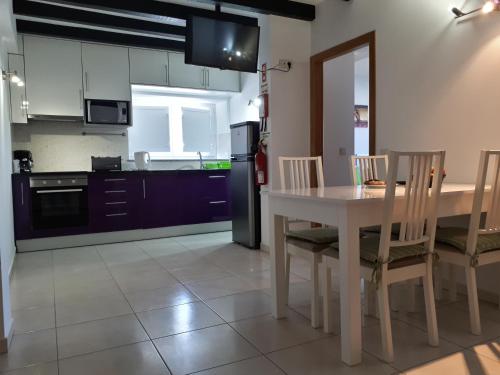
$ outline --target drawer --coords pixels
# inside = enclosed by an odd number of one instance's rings
[[[206,202],[207,206],[208,220],[211,222],[231,220],[231,209],[229,200],[210,200]]]
[[[131,179],[126,177],[105,177],[107,178],[103,178],[102,184],[103,188],[103,190],[127,190],[130,186],[131,183],[136,181],[131,181]]]
[[[216,200],[229,200],[229,191],[230,187],[229,174],[225,173],[214,173],[204,177],[203,182],[203,196],[209,199]]]

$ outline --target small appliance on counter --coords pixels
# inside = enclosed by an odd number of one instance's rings
[[[122,161],[121,156],[115,157],[97,157],[91,156],[92,172],[103,171],[107,172],[112,171],[122,171]]]
[[[255,156],[259,139],[259,122],[249,122],[231,125],[231,175],[232,229],[233,241],[252,249],[259,249],[261,240],[261,220],[260,187],[255,185]]]
[[[137,169],[140,170],[149,170],[151,165],[151,158],[149,153],[147,152],[135,152],[134,154],[135,164]]]
[[[17,169],[17,164],[19,164],[19,173],[31,173],[32,168],[33,164],[33,159],[32,154],[30,151],[26,150],[15,150],[13,153],[13,157],[14,163]],[[17,159],[19,162],[15,162]],[[16,172],[18,171],[13,171]]]

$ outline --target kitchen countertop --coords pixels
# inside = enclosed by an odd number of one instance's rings
[[[84,174],[88,175],[95,174],[111,173],[116,174],[142,173],[153,174],[158,173],[187,174],[203,172],[203,173],[210,172],[221,172],[230,171],[230,169],[175,169],[171,170],[134,170],[112,171],[99,171],[95,172],[85,171],[73,171],[51,172],[42,172],[20,173],[13,173],[13,175],[41,176],[54,175],[67,175]]]

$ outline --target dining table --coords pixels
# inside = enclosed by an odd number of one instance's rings
[[[271,190],[268,195],[270,222],[271,283],[272,289],[272,315],[278,319],[286,318],[285,255],[285,247],[284,218],[292,218],[334,227],[338,228],[339,242],[339,273],[341,340],[341,358],[346,365],[356,365],[362,362],[362,327],[360,277],[360,228],[381,225],[385,192],[384,188],[371,188],[363,186],[337,186],[333,187],[281,190]],[[438,217],[449,217],[471,213],[475,188],[474,184],[443,183],[438,205]],[[397,222],[404,209],[403,199],[404,187],[396,187],[393,222]],[[488,195],[486,191],[483,208],[487,205]]]

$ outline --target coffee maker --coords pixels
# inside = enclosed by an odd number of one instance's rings
[[[31,173],[31,169],[33,165],[33,161],[32,154],[30,151],[26,150],[15,150],[13,153],[13,159],[15,160],[19,160],[20,173]]]

